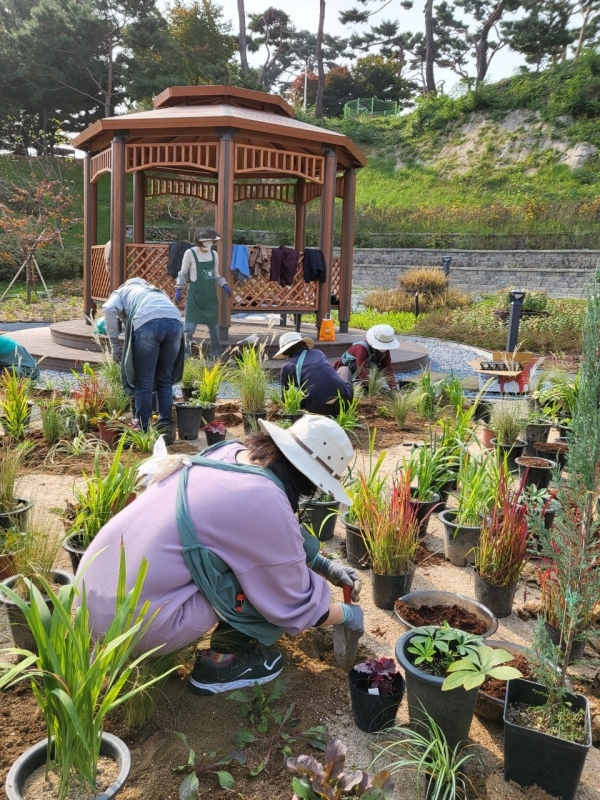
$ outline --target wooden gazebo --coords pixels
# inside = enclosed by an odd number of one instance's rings
[[[233,297],[228,301],[219,296],[219,322],[222,339],[226,342],[232,312],[316,313],[319,321],[330,309],[332,295],[339,298],[340,331],[347,331],[350,314],[353,254],[356,171],[367,163],[363,154],[347,136],[295,120],[293,108],[279,96],[228,86],[179,86],[166,89],[154,101],[154,110],[98,120],[73,140],[73,146],[84,151],[84,297],[86,314],[129,277],[140,276],[172,293],[173,279],[167,274],[168,244],[145,242],[145,199],[167,194],[195,197],[215,205],[215,226],[222,237],[219,252],[222,273],[231,284],[230,266],[234,204],[247,200],[274,200],[295,206],[294,240],[279,242],[304,252],[307,203],[321,198],[320,243],[327,265],[327,280],[323,283],[305,283],[300,264],[291,288],[262,277],[251,277],[247,282],[234,284]],[[97,242],[97,181],[104,172],[111,174],[111,244],[109,269],[104,262],[104,245]],[[126,243],[126,174],[133,173],[133,243]],[[342,198],[342,228],[340,257],[333,257],[334,211],[336,197]]]

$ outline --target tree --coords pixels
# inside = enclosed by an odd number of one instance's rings
[[[574,9],[572,3],[561,0],[526,0],[524,6],[526,14],[522,19],[504,22],[501,26],[508,43],[512,49],[524,55],[527,63],[535,65],[536,73],[548,62],[553,65],[565,59],[568,47],[577,37],[577,31],[568,27]]]
[[[315,117],[320,119],[323,115],[323,99],[325,84],[325,75],[323,49],[324,26],[326,5],[325,0],[319,0],[319,18],[316,47],[316,55],[318,79],[315,112]]]
[[[245,13],[244,0],[237,0],[237,4],[239,24],[239,49],[241,69],[242,73],[248,73],[249,69],[247,57],[247,47],[246,24],[246,17]]]
[[[476,83],[480,83],[485,79],[492,59],[496,52],[507,43],[500,34],[498,24],[505,12],[518,10],[522,4],[517,0],[455,0],[455,5],[471,15],[477,24],[474,32],[468,36],[474,47],[476,67]],[[493,31],[498,39],[491,42],[490,37]]]
[[[361,96],[366,97],[376,97],[383,100],[390,100],[400,102],[405,101],[411,97],[415,85],[398,75],[397,63],[391,59],[387,59],[380,55],[369,55],[358,59],[352,71],[352,75],[356,82]]]
[[[297,31],[292,24],[288,15],[282,10],[270,7],[261,14],[250,14],[249,30],[253,35],[247,48],[252,52],[257,52],[263,47],[266,53],[264,62],[258,73],[257,79],[260,86],[266,89],[271,87],[293,60],[292,53]]]
[[[435,49],[433,11],[433,0],[425,0],[424,14],[425,18],[425,43],[426,47],[425,58],[425,88],[427,92],[436,92],[436,87],[434,73]]]
[[[575,54],[575,58],[579,57],[586,41],[589,38],[593,38],[597,33],[600,26],[600,0],[580,0],[579,4],[579,9],[581,17],[581,24]]]
[[[293,105],[300,108],[304,102],[305,74],[302,72],[292,81],[287,91],[288,98]],[[307,72],[306,79],[306,98],[307,106],[314,106],[316,101],[318,78],[315,72]]]
[[[360,96],[360,86],[350,71],[347,66],[333,66],[327,73],[325,79],[324,104],[324,114],[329,117],[340,116],[343,112],[344,107],[346,103]]]

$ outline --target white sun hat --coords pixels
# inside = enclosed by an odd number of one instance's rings
[[[299,332],[289,332],[281,335],[279,341],[279,351],[272,357],[275,359],[279,359],[283,358],[288,350],[295,345],[301,342],[304,342],[309,350],[314,348],[314,341],[309,337],[303,337]]]
[[[324,492],[332,494],[335,499],[347,505],[351,505],[352,501],[345,492],[340,482],[342,475],[350,464],[354,454],[352,445],[347,435],[337,423],[329,417],[313,414],[306,414],[286,430],[261,418],[258,423],[262,430],[272,438],[276,446],[294,466]]]
[[[400,345],[399,341],[395,338],[393,326],[386,324],[378,324],[370,328],[366,334],[366,339],[369,345],[374,349],[383,351],[388,350],[397,349]]]

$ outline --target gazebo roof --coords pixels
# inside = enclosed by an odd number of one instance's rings
[[[153,110],[105,118],[92,124],[72,141],[73,147],[96,152],[107,146],[115,133],[124,134],[128,143],[201,143],[219,140],[224,128],[233,129],[235,140],[245,144],[267,145],[284,151],[289,149],[319,155],[325,145],[335,148],[339,165],[347,167],[364,167],[367,159],[348,136],[293,119],[293,108],[278,96],[229,86],[169,87],[155,99]]]

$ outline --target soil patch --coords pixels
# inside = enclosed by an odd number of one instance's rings
[[[445,564],[445,558],[443,550],[438,552],[431,551],[425,544],[420,543],[417,549],[414,560],[416,565],[425,571],[429,567],[443,565]]]
[[[507,711],[507,719],[512,723],[544,733],[579,743],[584,743],[586,738],[585,721],[585,713],[582,708],[574,712],[567,706],[563,706],[559,713],[560,720],[558,724],[552,723],[549,709],[545,706],[533,706],[518,702],[509,705]]]
[[[506,692],[506,681],[499,680],[494,678],[488,678],[481,686],[480,691],[493,697],[504,700]],[[512,666],[519,670],[522,674],[523,679],[535,681],[535,677],[532,672],[527,658],[523,655],[518,655],[504,666]]]
[[[357,440],[358,446],[367,449],[369,445],[369,437],[373,429],[377,429],[376,445],[378,449],[389,448],[399,444],[429,441],[431,426],[429,422],[420,419],[413,413],[409,413],[404,428],[400,429],[395,420],[382,416],[380,412],[385,409],[385,399],[366,399],[361,401],[358,408],[359,415],[364,428],[358,428],[353,431],[353,435]],[[407,450],[407,457],[411,451]]]
[[[552,469],[554,466],[554,464],[549,464],[547,459],[532,457],[520,457],[519,460],[520,465],[524,467],[539,468],[543,468]]]
[[[241,414],[230,412],[225,413],[217,413],[215,416],[215,421],[221,422],[223,424],[228,428],[235,427],[242,424],[243,420]]]
[[[23,800],[57,800],[61,776],[51,770],[46,777],[46,769],[44,765],[33,772],[25,782],[23,789]],[[119,771],[118,765],[112,760],[102,756],[98,759],[97,770],[97,792],[93,791],[85,784],[72,783],[67,796],[68,800],[92,800],[107,789],[115,780]]]
[[[421,606],[418,610],[412,608],[399,599],[395,604],[395,608],[402,617],[413,625],[418,627],[428,625],[439,625],[445,621],[452,627],[474,634],[481,635],[487,631],[487,624],[474,614],[456,605]]]

